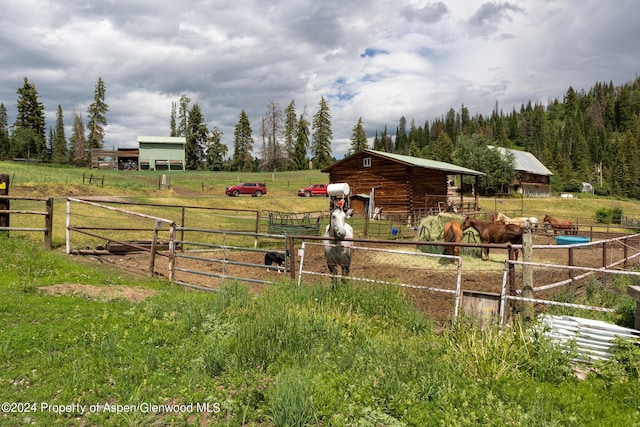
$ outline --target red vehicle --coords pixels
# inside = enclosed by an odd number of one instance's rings
[[[267,193],[266,183],[249,182],[245,182],[234,186],[226,187],[225,192],[228,196],[232,196],[237,197],[242,194],[247,194],[251,195],[255,197],[260,197]]]
[[[327,184],[313,184],[308,187],[298,190],[298,196],[304,197],[319,196],[328,196],[327,191]]]

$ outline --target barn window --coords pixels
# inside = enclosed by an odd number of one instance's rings
[[[371,158],[367,157],[366,157],[364,158],[363,159],[363,167],[370,167],[371,165]]]

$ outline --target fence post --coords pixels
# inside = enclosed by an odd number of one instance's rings
[[[607,265],[607,246],[606,239],[603,243],[602,258],[603,264],[602,264],[605,269]],[[603,287],[606,287],[607,277],[605,272],[603,272],[602,279],[602,283]]]
[[[522,296],[525,298],[533,298],[533,267],[529,265],[523,265],[523,281]],[[523,244],[522,249],[524,262],[532,262],[532,233],[523,233]],[[533,304],[530,302],[524,302],[523,309],[523,317],[527,320],[531,320],[534,315]]]
[[[162,224],[160,221],[156,221],[154,226],[152,242],[151,241],[150,256],[149,269],[148,273],[149,277],[153,277],[154,273],[155,262],[155,258],[157,249],[157,245],[158,233],[162,226]]]
[[[49,197],[46,202],[45,228],[44,237],[44,244],[46,249],[52,249],[52,243],[53,221],[53,205],[54,201],[53,197]]]
[[[0,174],[0,195],[9,196],[9,188],[10,180],[8,174]],[[0,227],[10,227],[10,213],[0,213]],[[10,210],[10,201],[7,197],[7,199],[0,199],[0,210]],[[9,231],[7,230],[2,232],[7,235],[9,235]]]

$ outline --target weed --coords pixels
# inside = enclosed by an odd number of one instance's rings
[[[293,369],[282,372],[276,379],[276,384],[269,396],[269,403],[272,420],[276,426],[281,426],[300,427],[312,425],[314,421],[314,413],[312,393],[312,389],[309,383],[308,374],[302,371]]]

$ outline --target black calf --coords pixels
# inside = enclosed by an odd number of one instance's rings
[[[265,265],[270,266],[274,264],[281,267],[285,264],[286,257],[290,256],[290,251],[286,249],[286,256],[285,258],[285,252],[280,252],[272,251],[266,253],[264,261]],[[269,267],[266,271],[270,271]],[[280,272],[280,270],[277,271]]]

